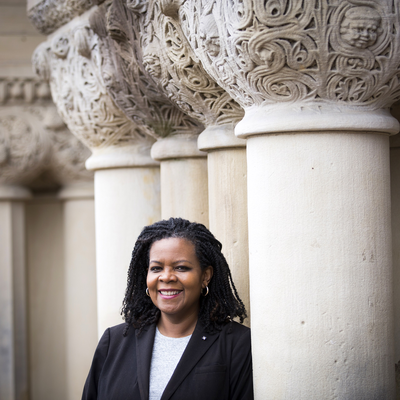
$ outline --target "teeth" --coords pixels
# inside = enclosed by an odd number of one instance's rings
[[[161,291],[159,292],[163,295],[169,295],[169,296],[178,294],[181,292],[179,291]]]

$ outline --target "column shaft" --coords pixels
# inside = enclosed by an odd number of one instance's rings
[[[397,385],[397,399],[400,399],[400,147],[394,147],[390,149],[390,164],[391,168],[390,172],[391,180],[391,188],[392,232],[393,260],[393,277],[394,299],[394,321],[395,337],[394,360],[398,365],[398,370],[396,375]]]
[[[107,327],[123,322],[120,313],[127,282],[127,272],[133,247],[137,237],[145,225],[151,224],[160,219],[160,207],[159,190],[160,180],[159,167],[134,167],[97,170],[95,174],[95,204],[96,238],[97,282],[98,332],[100,336]]]
[[[162,218],[165,219],[172,217],[181,217],[193,221],[201,223],[208,227],[209,222],[208,207],[207,165],[207,160],[204,156],[203,158],[186,158],[166,160],[161,161],[161,200]]]
[[[249,239],[252,329],[253,359],[256,399],[262,399],[394,399],[394,370],[393,349],[391,240],[390,221],[389,147],[388,136],[370,133],[322,132],[313,134],[301,133],[258,136],[248,138]]]
[[[0,301],[0,400],[24,400],[28,398],[28,359],[27,355],[26,290],[25,255],[25,209],[21,197],[27,197],[27,192],[20,188],[12,188],[0,188]]]
[[[96,284],[95,235],[94,206],[94,194],[92,182],[66,186],[59,195],[63,200],[65,272],[66,338],[66,346],[67,400],[74,400],[80,398],[85,381],[97,342],[97,309]]]
[[[228,261],[237,290],[246,307],[249,316],[250,312],[248,262],[248,235],[247,212],[247,180],[246,147],[239,148],[226,148],[208,152],[208,168],[210,229],[223,245],[222,251]],[[245,323],[249,325],[250,318]]]

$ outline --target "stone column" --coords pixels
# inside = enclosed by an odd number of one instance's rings
[[[396,399],[400,399],[400,135],[390,137],[390,167],[391,191],[392,232],[393,266],[393,279],[394,301],[394,327],[395,337],[394,359],[396,363]],[[396,103],[391,110],[393,116],[400,122],[400,103]]]
[[[245,325],[250,326],[250,299],[249,276],[247,198],[247,171],[245,142],[234,135],[232,123],[227,125],[210,127],[199,136],[198,144],[200,149],[208,152],[209,188],[209,209],[210,229],[223,245],[223,252],[231,269],[235,285],[244,304],[249,318],[245,320]]]
[[[373,2],[360,6],[348,1],[266,3],[262,1],[211,2],[209,7],[201,9],[200,0],[191,0],[184,3],[180,10],[180,19],[206,69],[245,109],[245,118],[236,126],[236,134],[247,142],[250,273],[253,361],[256,399],[294,399],[350,398],[356,399],[395,398],[394,358],[389,169],[389,135],[398,132],[398,122],[385,110],[399,95],[399,16],[388,2]],[[206,29],[210,18],[220,22],[217,34]]]
[[[66,310],[65,314],[66,326],[66,374],[67,388],[66,399],[71,400],[79,398],[92,360],[94,350],[97,344],[97,314],[95,242],[94,199],[94,193],[93,182],[77,182],[66,185],[59,193],[59,198],[63,200],[64,238],[65,270],[65,298]]]
[[[202,125],[173,105],[165,92],[159,89],[151,77],[162,67],[158,61],[148,63],[145,61],[141,18],[144,14],[139,10],[147,4],[126,3],[118,0],[103,4],[91,17],[91,26],[100,39],[100,49],[104,57],[110,61],[108,65],[102,64],[101,69],[102,76],[108,76],[107,89],[117,104],[131,120],[140,123],[143,128],[157,140],[152,149],[152,157],[160,162],[161,176],[161,212],[162,218],[178,216],[203,223],[208,226],[207,175],[206,154],[199,151],[196,144],[198,135],[202,129]]]
[[[100,65],[108,64],[99,51],[98,37],[90,29],[86,15],[70,22],[61,28],[46,42],[37,49],[34,55],[34,66],[41,77],[49,79],[53,98],[59,113],[72,133],[91,149],[93,155],[86,161],[86,168],[95,171],[95,209],[96,231],[98,332],[100,336],[107,327],[121,322],[120,309],[126,286],[126,272],[128,268],[132,249],[136,238],[144,226],[152,223],[160,218],[159,181],[159,164],[150,158],[150,148],[154,141],[136,124],[126,118],[107,93],[104,81],[99,73]]]
[[[28,399],[28,367],[26,293],[25,245],[25,233],[24,202],[30,195],[29,191],[20,186],[0,185],[0,239],[0,322],[0,398],[6,400],[23,400]]]
[[[208,226],[209,224],[208,204],[207,167],[207,158],[206,154],[197,149],[197,136],[189,135],[177,135],[158,140],[153,146],[151,153],[153,159],[160,161],[161,195],[161,215],[163,219],[167,219],[171,217],[179,217],[198,222]]]
[[[9,78],[0,80],[0,207],[0,357],[0,398],[6,400],[24,400],[28,398],[29,387],[28,364],[28,343],[26,279],[25,213],[25,202],[32,194],[25,186],[43,172],[48,159],[51,142],[42,122],[46,114],[43,107],[37,104],[47,100],[46,89],[34,78]]]

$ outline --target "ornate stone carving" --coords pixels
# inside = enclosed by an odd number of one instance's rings
[[[28,10],[28,17],[33,25],[42,33],[48,35],[71,20],[75,17],[80,15],[95,5],[101,4],[104,0],[43,0],[36,5]]]
[[[208,72],[244,107],[273,105],[277,103],[297,103],[310,104],[318,113],[318,106],[322,104],[374,110],[387,107],[400,97],[400,38],[399,3],[392,0],[383,1],[373,0],[364,1],[354,0],[266,0],[229,0],[225,1],[207,0],[185,0],[179,9],[180,21],[186,36]]]
[[[192,136],[198,134],[203,129],[202,125],[182,112],[162,93],[154,82],[151,75],[161,76],[163,70],[156,54],[143,60],[140,29],[135,13],[144,11],[147,6],[139,1],[130,1],[125,4],[121,0],[105,3],[91,18],[91,26],[100,39],[98,45],[102,56],[105,62],[100,65],[107,89],[117,104],[131,120],[146,128],[146,132],[156,138],[162,138],[172,134],[177,135]]]
[[[226,124],[234,124],[243,118],[244,112],[236,102],[222,89],[216,83],[205,71],[198,59],[194,54],[188,42],[181,29],[178,19],[178,14],[174,8],[174,4],[152,0],[143,0],[142,2],[133,4],[129,2],[125,12],[133,14],[129,17],[135,25],[140,27],[140,42],[143,55],[143,66],[157,84],[158,88],[166,94],[182,111],[201,122],[206,126]]]
[[[154,140],[144,134],[144,129],[128,119],[116,105],[107,93],[105,83],[100,74],[100,67],[110,63],[100,53],[98,38],[84,21],[72,26],[68,26],[52,38],[38,47],[33,55],[33,62],[37,73],[44,79],[49,77],[52,94],[60,116],[74,135],[93,151],[94,156],[111,147],[125,148],[134,146],[143,157],[149,159],[149,149]]]
[[[81,180],[93,180],[93,174],[84,168],[84,163],[91,153],[71,135],[58,115],[55,108],[51,103],[44,105],[6,106],[0,108],[0,182],[8,184],[20,184],[35,189],[44,189],[55,188],[70,182]]]

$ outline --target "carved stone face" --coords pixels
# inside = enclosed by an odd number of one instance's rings
[[[154,54],[145,54],[143,58],[143,64],[147,72],[149,72],[153,77],[157,78],[161,78],[162,72],[160,62],[160,60],[158,56]]]
[[[209,55],[213,57],[217,57],[220,52],[220,42],[218,29],[214,17],[210,14],[203,17],[200,24],[199,33],[200,39],[202,43],[202,47],[206,50]]]
[[[56,36],[52,42],[51,49],[55,55],[62,59],[66,58],[67,55],[69,50],[69,41],[67,37],[63,36],[58,36],[57,38]]]
[[[381,21],[380,15],[372,7],[353,7],[346,12],[340,28],[340,33],[343,40],[350,45],[361,49],[365,49],[371,46],[376,42],[378,35],[381,31],[380,27]]]

